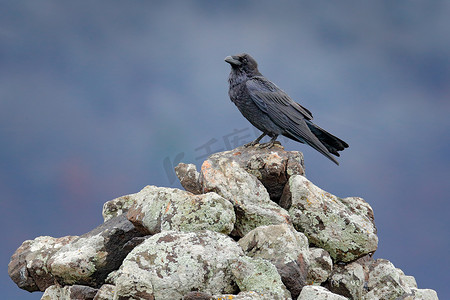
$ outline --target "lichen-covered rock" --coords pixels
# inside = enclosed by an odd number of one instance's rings
[[[261,226],[251,231],[238,241],[240,245],[248,256],[255,258],[262,258],[271,261],[276,267],[281,277],[282,281],[295,300],[306,283],[306,279],[309,263],[308,241],[305,235],[295,230],[292,225],[284,224],[275,225]]]
[[[304,177],[303,156],[298,152],[286,152],[280,145],[271,148],[243,147],[211,155],[203,164],[199,173],[192,164],[178,164],[176,172],[186,190],[148,186],[138,193],[123,196],[107,202],[102,209],[105,223],[83,236],[61,238],[41,237],[23,243],[12,257],[7,272],[18,286],[29,291],[46,290],[42,299],[145,300],[166,299],[202,300],[219,299],[254,300],[258,299],[335,300],[351,299],[366,300],[438,300],[434,290],[418,289],[414,277],[406,275],[386,260],[373,260],[370,254],[378,248],[372,208],[361,198],[339,198],[316,187]]]
[[[277,271],[276,267],[271,263],[265,259],[242,256],[232,261],[230,267],[234,276],[234,278],[238,286],[240,291],[253,291],[265,297],[265,299],[291,299],[290,293],[283,284],[280,276]]]
[[[411,288],[411,293],[402,295],[402,296],[394,300],[439,300],[436,291],[429,289],[421,289]]]
[[[319,248],[312,247],[308,250],[310,251],[309,256],[309,261],[310,261],[307,278],[307,283],[310,285],[319,285],[326,281],[331,274],[333,269],[333,265],[331,257],[327,251],[323,249]]]
[[[94,288],[87,286],[78,285],[68,286],[61,287],[56,285],[53,285],[45,290],[45,292],[41,298],[41,300],[93,300],[98,290]]]
[[[362,298],[363,292],[365,292],[364,288],[365,278],[365,274],[363,266],[357,261],[344,265],[335,265],[327,287],[328,287],[331,292],[342,295],[350,299],[358,300]]]
[[[98,290],[93,300],[110,300],[114,298],[114,296],[115,286],[110,284],[103,284]]]
[[[128,210],[134,202],[134,198],[136,194],[129,194],[131,195],[127,195],[116,198],[105,203],[104,202],[102,213],[105,222],[112,218],[127,212]]]
[[[229,267],[229,261],[244,255],[243,251],[236,242],[226,235],[211,231],[188,232],[170,231],[164,231],[150,237],[130,252],[117,272],[112,276],[112,280],[116,287],[116,297],[137,297],[144,294],[148,297],[152,296],[156,299],[180,299],[190,291],[195,290],[213,294],[234,293],[238,291],[234,278]]]
[[[371,207],[361,198],[356,197],[340,198],[324,191],[316,186],[303,176],[296,175],[291,177],[280,202],[284,207],[288,209],[293,223],[296,229],[304,233],[308,238],[311,243],[328,251],[332,258],[336,261],[348,262],[373,252],[377,249],[378,240]]]
[[[179,163],[175,168],[176,175],[179,179],[182,186],[188,191],[194,194],[202,194],[202,186],[200,180],[200,173],[196,169],[196,165],[192,164]]]
[[[37,291],[44,291],[49,287],[54,284],[54,278],[47,268],[47,262],[52,255],[65,245],[79,237],[75,236],[68,236],[60,238],[55,238],[47,236],[42,236],[34,239],[25,241],[14,253],[8,266],[8,273],[12,280],[21,288],[30,292]]]
[[[147,186],[134,196],[134,203],[129,209],[127,216],[130,221],[145,234],[153,234],[168,230],[189,231],[209,230],[229,234],[232,230],[236,219],[232,203],[215,193],[208,193],[200,195],[195,195],[189,192],[173,188],[168,188],[151,186]]]
[[[273,201],[278,202],[283,192],[284,186],[292,175],[305,175],[303,156],[302,152],[292,151],[285,151],[282,146],[277,144],[269,149],[256,146],[254,147],[241,147],[228,151],[217,153],[209,157],[210,160],[224,159],[235,162],[242,168],[254,176],[264,185]]]
[[[368,300],[371,299],[396,299],[400,297],[412,294],[412,290],[417,288],[415,281],[411,281],[401,270],[397,268],[390,262],[384,259],[378,259],[369,265],[368,266],[368,282],[367,280],[368,293],[364,295],[364,299]]]
[[[127,220],[125,215],[120,215],[113,218],[61,248],[48,260],[47,265],[50,271],[61,284],[66,285],[78,284],[98,287],[102,285],[104,280],[111,271],[118,269],[125,257],[130,251],[125,245],[131,240],[136,237],[141,236],[141,233]]]
[[[323,287],[314,285],[309,285],[311,286],[305,286],[300,294],[300,295],[297,300],[347,300],[347,298],[343,296],[330,292],[330,291]],[[371,299],[374,300],[378,298],[376,298]]]
[[[239,244],[248,256],[256,258],[263,258],[268,260],[275,264],[278,263],[287,263],[297,259],[300,254],[307,256],[309,247],[308,241],[305,235],[295,230],[292,225],[284,224],[275,225],[261,226],[252,230],[239,240]]]
[[[289,223],[289,214],[270,199],[269,195],[266,189],[260,181],[255,176],[250,174],[235,161],[220,153],[210,156],[203,164],[201,170],[201,179],[203,188],[203,192],[215,192],[231,202],[234,206],[236,214],[236,221],[233,233],[234,236],[243,236],[253,229],[265,225]]]

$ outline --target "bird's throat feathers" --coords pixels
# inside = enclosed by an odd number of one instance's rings
[[[254,74],[249,74],[246,72],[237,68],[232,68],[228,80],[230,87],[234,87],[241,84],[254,77],[255,76],[262,76],[262,75],[257,69],[252,73]]]
[[[228,81],[230,85],[230,87],[234,87],[242,83],[245,83],[248,79],[248,78],[247,74],[241,71],[236,69],[234,70],[232,69],[228,79]]]

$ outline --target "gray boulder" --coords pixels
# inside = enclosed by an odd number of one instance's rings
[[[281,277],[283,283],[290,292],[292,297],[296,299],[304,285],[306,285],[306,279],[308,271],[309,261],[308,241],[305,235],[295,230],[292,225],[282,224],[257,227],[251,231],[239,240],[239,244],[247,255],[254,258],[260,258],[265,259],[271,262],[275,265]]]
[[[197,170],[195,165],[191,164],[179,163],[175,168],[176,175],[179,179],[182,186],[188,191],[194,194],[202,194],[203,190],[202,185],[200,179],[200,174]]]
[[[379,299],[412,300],[426,299],[437,300],[437,295],[435,291],[424,289],[418,289],[414,277],[405,275],[402,270],[398,269],[390,262],[384,259],[380,259],[374,260],[367,256],[350,263],[335,265],[332,274],[325,285],[328,289],[334,293],[342,295],[350,299],[362,299],[366,300]]]
[[[213,294],[234,293],[238,291],[233,274],[229,266],[229,261],[245,255],[236,242],[226,235],[211,231],[188,232],[170,231],[164,231],[150,237],[131,251],[118,271],[111,276],[111,280],[116,286],[115,298],[126,297],[132,298],[143,295],[157,299],[180,299],[189,292],[195,290]]]
[[[305,235],[295,230],[292,225],[284,224],[280,224],[278,225],[271,225],[258,227],[252,230],[239,240],[239,244],[245,252],[247,256],[266,259],[275,264],[280,263],[287,263],[297,259],[301,254],[308,260],[309,247],[308,241]]]
[[[288,210],[295,228],[306,235],[311,243],[328,251],[332,258],[336,261],[348,262],[373,252],[377,249],[378,238],[377,238],[372,209],[362,198],[355,197],[343,198],[339,198],[319,188],[303,176],[297,175],[291,177],[282,198],[280,203]]]
[[[255,292],[267,299],[278,300],[276,299],[284,300],[291,299],[290,293],[285,287],[275,266],[267,260],[259,258],[251,258],[246,256],[242,256],[232,260],[230,268],[240,291]]]
[[[363,293],[367,292],[364,290],[365,282],[365,278],[366,274],[362,265],[357,261],[344,265],[335,265],[327,287],[334,293],[342,295],[350,299],[356,299],[354,300],[362,299]]]
[[[307,278],[307,283],[310,285],[319,285],[326,281],[329,277],[333,269],[333,265],[331,257],[327,251],[323,249],[319,248],[311,247],[309,250],[309,261],[310,261]]]
[[[126,246],[133,238],[143,235],[127,220],[125,215],[119,215],[102,224],[90,232],[85,234],[68,244],[62,247],[55,253],[51,257],[47,263],[47,267],[60,284],[65,285],[80,284],[95,287],[101,286],[109,273],[114,270],[118,269],[124,259],[131,249]]]
[[[129,208],[133,205],[136,194],[132,194],[128,195],[122,196],[106,202],[103,206],[102,214],[105,222],[112,218],[127,212]]]
[[[25,241],[15,252],[12,256],[8,268],[8,273],[12,280],[21,288],[30,292],[37,291],[45,291],[49,286],[53,285],[55,280],[54,277],[47,268],[47,262],[59,249],[78,238],[77,236],[68,236],[60,238],[55,238],[47,236],[42,236],[34,239]]]
[[[438,300],[437,295],[435,291],[424,289],[418,289],[415,280],[410,276],[406,276],[403,271],[397,268],[390,262],[384,259],[378,259],[375,261],[366,265],[368,291],[363,298],[364,300],[379,299],[409,299],[414,300],[423,299]]]
[[[215,193],[208,193],[200,195],[195,195],[189,192],[173,188],[168,188],[152,186],[147,186],[138,193],[134,195],[134,202],[128,211],[127,216],[130,221],[145,234],[153,234],[168,230],[189,231],[209,230],[229,234],[233,229],[236,218],[232,204],[227,200]]]

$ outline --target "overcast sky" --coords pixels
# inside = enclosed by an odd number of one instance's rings
[[[417,280],[419,287],[436,289],[441,299],[450,298],[450,288],[448,284],[450,238],[448,213],[450,209],[450,1],[153,1],[28,1],[2,0],[0,6],[0,199],[2,238],[0,253],[0,282],[4,299],[40,299],[41,294],[22,291],[8,278],[6,270],[10,257],[23,241],[44,235],[57,237],[82,234],[102,223],[101,210],[103,203],[116,197],[137,192],[146,185],[180,187],[170,166],[179,161],[199,165],[208,153],[228,149],[258,136],[227,96],[229,67],[223,60],[226,55],[249,52],[258,62],[262,73],[313,113],[316,123],[349,143],[350,148],[342,153],[339,168],[315,151],[301,144],[282,140],[287,150],[304,151],[307,177],[321,188],[338,196],[361,196],[373,207],[379,235],[379,248],[374,257],[387,259]]]

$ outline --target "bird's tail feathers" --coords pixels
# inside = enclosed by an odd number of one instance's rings
[[[348,148],[348,144],[342,140],[323,129],[315,124],[307,120],[306,119],[306,123],[311,131],[320,141],[327,149],[329,152],[339,157],[341,155],[337,152],[343,150],[346,148]]]
[[[339,163],[331,154],[328,150],[314,134],[310,134],[310,136],[308,139],[299,137],[297,134],[290,132],[289,133],[284,135],[299,142],[308,144],[310,146],[325,156],[336,164],[339,165]]]

